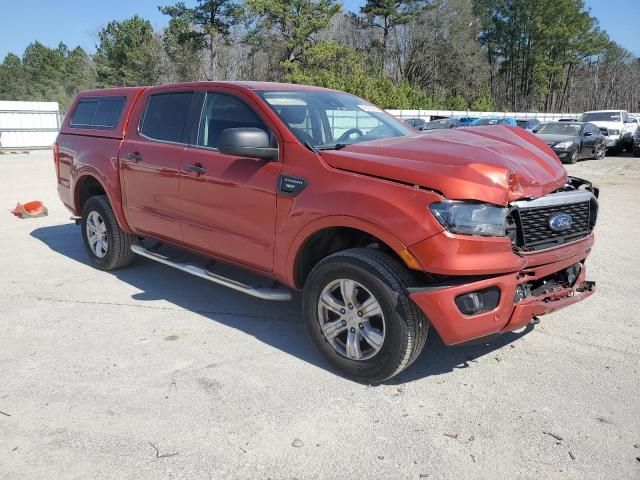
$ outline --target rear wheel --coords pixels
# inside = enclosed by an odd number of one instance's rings
[[[317,347],[333,366],[350,376],[365,382],[379,382],[396,375],[412,363],[424,347],[428,330],[428,322],[422,313],[409,298],[407,288],[413,284],[413,280],[406,267],[388,255],[374,249],[350,249],[327,257],[314,267],[304,287],[304,314],[311,335]]]
[[[620,152],[620,148],[617,146],[607,149],[607,154],[610,156],[617,156]]]
[[[636,157],[640,157],[640,148],[635,148],[633,151],[633,156]]]
[[[118,224],[112,209],[105,195],[90,197],[83,207],[81,224],[84,246],[90,260],[95,267],[102,270],[113,270],[127,266],[134,260],[134,254],[131,250],[131,245],[135,242],[136,236],[123,232]]]
[[[601,145],[596,146],[595,157],[596,159],[600,160],[605,158],[606,154],[606,148],[603,144],[599,144]]]

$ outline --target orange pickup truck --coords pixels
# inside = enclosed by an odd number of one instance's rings
[[[303,315],[315,344],[333,366],[355,379],[377,383],[409,367],[423,349],[429,328],[433,327],[446,344],[456,344],[518,329],[545,314],[586,298],[594,291],[594,283],[585,280],[585,262],[594,242],[598,190],[590,182],[569,176],[552,150],[533,135],[518,127],[496,126],[444,130],[423,135],[363,99],[338,91],[298,85],[251,82],[207,82],[88,91],[78,95],[66,116],[54,149],[59,196],[71,212],[78,217],[88,257],[98,269],[111,270],[127,266],[139,255],[264,300],[290,300],[292,290],[303,291]]]

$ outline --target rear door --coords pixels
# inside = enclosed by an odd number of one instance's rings
[[[121,178],[123,186],[123,199],[125,215],[130,226],[137,232],[176,242],[182,242],[180,223],[181,203],[179,173],[188,134],[186,124],[195,96],[195,91],[174,86],[148,89],[137,104],[129,126],[127,135],[120,150]]]
[[[267,161],[221,154],[217,149],[219,136],[227,128],[251,127],[262,129],[271,134],[275,147],[278,143],[273,129],[257,103],[233,89],[220,88],[202,91],[201,112],[194,127],[192,143],[184,153],[181,169],[181,190],[184,209],[182,213],[182,232],[185,243],[205,253],[239,262],[264,271],[272,271],[275,236],[276,196],[278,177],[281,165],[279,161]]]
[[[594,125],[590,124],[586,124],[584,127],[582,157],[590,157],[596,154],[596,148],[597,144],[601,143],[603,138],[600,129]],[[585,134],[590,133],[590,136]]]

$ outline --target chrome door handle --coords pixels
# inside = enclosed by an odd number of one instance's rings
[[[142,156],[139,152],[130,152],[129,154],[128,152],[127,158],[130,160],[132,160],[137,163],[138,162],[142,161],[143,157]]]
[[[189,164],[186,166],[186,170],[190,172],[196,173],[198,177],[199,176],[205,173],[206,173],[207,169],[202,166],[202,165],[198,163],[196,164]]]

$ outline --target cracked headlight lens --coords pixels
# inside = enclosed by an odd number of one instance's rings
[[[445,201],[433,203],[429,206],[431,212],[442,226],[449,231],[455,233],[469,235],[496,236],[505,236],[505,222],[508,210],[509,209],[488,204],[457,201]]]

